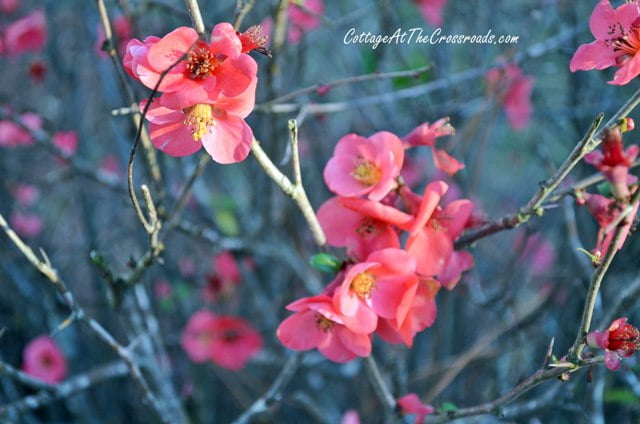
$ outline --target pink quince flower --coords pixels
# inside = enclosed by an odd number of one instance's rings
[[[78,142],[78,136],[76,131],[70,131],[66,132],[58,132],[52,135],[52,140],[54,145],[65,157],[69,157],[75,154],[77,150]]]
[[[630,357],[640,346],[640,333],[638,329],[627,322],[627,318],[621,318],[614,320],[607,330],[590,332],[587,336],[587,342],[591,347],[605,350],[605,364],[608,369],[615,371],[620,368],[620,361],[621,357]]]
[[[549,269],[553,263],[555,252],[553,245],[546,239],[542,237],[538,234],[534,234],[526,238],[526,244],[523,246],[525,242],[525,233],[519,233],[515,240],[514,247],[515,251],[520,251],[522,248],[522,259],[529,265],[527,265],[530,271],[533,276],[540,276],[545,274]]]
[[[0,146],[7,147],[14,147],[22,145],[28,145],[33,144],[34,140],[30,132],[24,128],[10,120],[2,120],[0,123]],[[21,115],[20,119],[26,127],[34,131],[42,128],[42,118],[34,113],[28,112]]]
[[[353,134],[349,134],[341,138],[335,146],[334,153],[324,169],[324,180],[331,191],[340,196],[353,197],[366,195],[372,200],[382,200],[396,185],[395,179],[399,176],[404,160],[404,150],[400,139],[392,133],[383,131],[366,138]]]
[[[133,27],[131,22],[125,15],[117,15],[112,21],[112,27],[113,33],[117,42],[117,52],[123,57],[126,53],[127,46],[133,34]],[[102,48],[105,41],[105,35],[103,26],[100,23],[97,28],[97,34],[96,41],[94,48],[98,55],[102,58],[107,58],[108,54]]]
[[[633,162],[636,158],[640,150],[639,145],[633,145],[624,150],[623,149],[621,129],[615,126],[613,129],[608,128],[604,130],[604,134],[601,146],[601,150],[594,151],[585,156],[585,161],[598,169],[612,185],[614,196],[620,200],[628,199],[630,195],[628,185],[629,169]]]
[[[0,0],[0,11],[1,11],[6,14],[9,14],[13,12],[18,8],[20,4],[20,0]]]
[[[434,298],[442,285],[436,280],[431,278],[420,279],[420,280],[408,312],[404,322],[400,323],[395,319],[379,319],[376,333],[384,340],[391,344],[404,343],[409,347],[412,346],[415,335],[429,327],[435,322],[437,314],[437,306]]]
[[[250,87],[242,94],[236,97],[228,98],[221,95],[216,99],[215,103],[199,103],[184,109],[173,109],[163,106],[154,100],[146,116],[150,123],[150,136],[155,147],[172,156],[184,156],[192,154],[204,147],[208,154],[217,162],[223,164],[236,163],[244,160],[249,154],[253,140],[253,132],[244,119],[252,111],[255,100],[255,85],[258,80],[254,79]]]
[[[331,297],[323,293],[322,295],[300,299],[288,305],[287,309],[296,313],[285,319],[277,329],[277,337],[283,345],[290,349],[298,351],[304,351],[317,348],[320,353],[332,361],[340,363],[347,362],[359,356],[364,357],[369,355],[371,351],[371,339],[370,335],[353,332],[346,327],[342,316],[335,308]]]
[[[436,138],[455,134],[455,129],[449,122],[449,118],[445,117],[431,124],[426,122],[417,127],[404,137],[405,148],[408,148],[422,145],[430,147],[432,151],[433,160],[436,167],[450,176],[455,174],[460,170],[464,168],[464,165],[448,154],[445,150],[435,148]]]
[[[412,0],[417,4],[424,19],[432,25],[438,27],[442,25],[443,21],[442,12],[448,0]]]
[[[21,212],[17,211],[11,214],[9,221],[11,226],[18,235],[25,237],[35,237],[42,232],[44,225],[42,219],[36,213]]]
[[[225,251],[214,257],[214,268],[213,272],[207,275],[207,283],[203,290],[202,294],[205,301],[211,303],[218,299],[221,296],[225,297],[231,294],[235,286],[241,282],[241,277],[240,270],[231,252]]]
[[[255,95],[255,85],[257,77],[257,63],[249,56],[242,53],[242,43],[231,24],[227,23],[220,23],[213,28],[209,45],[200,39],[194,28],[180,27],[163,37],[148,37],[142,42],[134,38],[128,43],[123,62],[126,71],[149,88],[154,88],[163,73],[184,56],[186,57],[170,70],[157,89],[164,93],[160,102],[162,106],[176,110],[188,108],[199,103],[217,103],[220,96],[226,99],[232,99],[249,90],[248,97],[252,99],[251,109]]]
[[[426,415],[432,414],[436,411],[432,406],[423,404],[417,394],[413,393],[409,393],[409,394],[397,399],[397,404],[400,408],[401,412],[405,415],[409,414],[413,414],[415,417],[414,424],[422,424]]]
[[[614,9],[608,0],[601,0],[596,6],[590,18],[589,25],[595,39],[592,43],[581,45],[575,53],[570,63],[570,70],[574,72],[580,70],[601,70],[612,66],[619,67],[609,84],[618,85],[624,85],[640,74],[640,55],[637,54],[640,48],[640,6],[635,2],[626,3]]]
[[[56,384],[63,380],[67,373],[67,365],[65,357],[53,339],[46,335],[41,335],[28,343],[23,352],[23,362],[22,369],[28,374],[49,384]]]
[[[388,248],[374,252],[366,258],[365,262],[357,263],[348,270],[341,284],[336,289],[333,295],[334,306],[340,313],[347,328],[358,334],[369,334],[375,331],[379,317],[396,320],[399,325],[403,323],[408,313],[417,289],[419,280],[416,274],[416,262],[408,253],[400,249]]]
[[[209,360],[222,367],[232,370],[240,370],[262,347],[262,340],[260,336],[246,320],[229,316],[218,316],[206,310],[200,310],[193,314],[183,332],[181,342],[182,346],[192,361],[200,363]]]
[[[290,27],[288,33],[288,39],[290,43],[295,44],[301,40],[303,34],[320,26],[321,24],[321,18],[324,13],[324,5],[323,0],[289,0],[289,4],[287,10]]]
[[[442,181],[436,181],[427,185],[409,235],[406,246],[407,252],[415,258],[418,265],[417,269],[418,273],[424,276],[431,276],[438,275],[443,272],[453,253],[453,243],[463,231],[473,209],[472,201],[465,199],[461,199],[451,202],[443,209],[437,206],[448,189],[448,185]]]
[[[319,208],[317,213],[318,219],[327,237],[327,243],[332,246],[339,247],[346,247],[348,255],[357,260],[362,260],[375,251],[386,248],[400,248],[398,233],[392,226],[412,221],[411,216],[395,209],[377,202],[354,198],[345,198],[333,197],[327,201]]]
[[[32,51],[39,51],[44,48],[46,41],[47,31],[45,15],[43,10],[38,9],[26,16],[8,25],[4,31],[4,49],[9,56],[17,56],[25,52]]]
[[[533,78],[524,74],[521,68],[515,64],[511,64],[501,68],[495,68],[488,71],[486,77],[487,84],[490,92],[495,93],[499,101],[502,102],[509,125],[515,130],[520,130],[526,127],[531,117],[532,111],[531,94],[533,90],[534,82]]]
[[[31,206],[36,202],[39,197],[40,192],[38,188],[34,186],[27,184],[20,184],[15,188],[14,195],[17,202],[20,206]]]
[[[154,292],[156,299],[162,301],[171,297],[173,292],[172,288],[170,284],[167,280],[163,279],[157,279],[154,284]]]

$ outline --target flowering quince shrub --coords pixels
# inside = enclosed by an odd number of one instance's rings
[[[429,182],[421,196],[413,192],[400,178],[406,150],[423,144],[432,148],[435,166],[451,174],[464,167],[446,152],[435,148],[435,139],[455,132],[446,118],[431,125],[426,123],[412,131],[403,141],[394,134],[382,131],[367,138],[352,134],[340,138],[324,171],[324,178],[328,188],[337,195],[323,204],[317,212],[329,245],[345,248],[348,256],[335,279],[327,287],[322,295],[298,300],[286,307],[295,313],[278,327],[278,337],[285,346],[295,350],[317,349],[326,357],[339,363],[371,354],[371,336],[375,333],[388,343],[403,343],[411,347],[416,334],[431,326],[436,318],[435,296],[442,285],[451,291],[457,284],[463,272],[473,267],[473,257],[467,252],[454,250],[454,243],[469,221],[474,204],[466,199],[453,200],[443,207],[439,204],[449,188],[444,181]],[[403,247],[400,239],[406,240]]]
[[[447,0],[398,0],[393,2],[300,0],[264,2],[103,2],[44,7],[31,0],[0,0],[0,153],[0,422],[112,422],[209,423],[283,422],[444,422],[467,418],[483,422],[498,411],[505,421],[576,422],[631,422],[635,419],[638,324],[638,156],[637,119],[640,35],[639,1],[534,2],[501,0],[471,7]],[[486,35],[497,42],[451,42],[447,35]]]

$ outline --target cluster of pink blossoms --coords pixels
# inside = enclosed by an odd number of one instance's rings
[[[319,208],[318,217],[331,246],[346,248],[348,257],[336,277],[320,295],[297,300],[286,307],[296,313],[285,319],[278,328],[277,335],[284,345],[295,350],[317,349],[326,357],[337,362],[344,362],[370,353],[373,332],[389,343],[403,343],[411,347],[415,335],[434,323],[436,316],[435,296],[441,286],[451,289],[457,285],[462,272],[474,266],[471,253],[454,250],[454,242],[469,222],[473,207],[471,200],[458,199],[441,206],[442,199],[449,187],[444,181],[429,182],[421,195],[415,193],[405,184],[400,176],[405,160],[405,150],[417,146],[430,146],[436,166],[451,175],[464,166],[435,145],[436,138],[454,132],[446,118],[431,125],[427,123],[418,127],[402,140],[392,133],[380,132],[367,138],[353,134],[345,135],[336,145],[333,156],[324,169],[324,180],[335,195]]]
[[[585,157],[585,161],[598,169],[604,176],[610,187],[610,195],[594,194],[584,192],[578,193],[577,198],[579,204],[584,204],[599,224],[596,247],[593,251],[595,263],[608,251],[618,224],[623,225],[623,233],[615,249],[620,249],[629,233],[638,208],[637,203],[629,214],[621,219],[620,215],[629,204],[631,194],[637,190],[637,177],[629,174],[629,170],[640,150],[640,146],[632,145],[625,150],[623,146],[622,133],[634,129],[634,121],[627,117],[617,127],[605,129],[600,149],[590,153]]]
[[[0,28],[0,55],[8,55],[12,60],[26,53],[33,52],[39,53],[44,47],[46,43],[47,33],[47,28],[45,16],[43,10],[36,10]],[[31,61],[28,68],[28,74],[34,82],[42,82],[45,77],[47,69],[45,62],[41,59],[36,59]],[[13,13],[19,8],[20,4],[19,0],[3,0],[0,4],[0,11],[7,15]]]
[[[244,120],[254,108],[257,79],[257,64],[247,53],[253,50],[260,50],[266,42],[259,27],[253,27],[241,34],[237,33],[230,23],[220,23],[212,30],[210,43],[202,40],[193,28],[181,27],[161,38],[151,36],[142,41],[133,38],[128,44],[123,62],[127,72],[147,87],[162,93],[160,97],[153,99],[146,117],[150,122],[150,135],[155,146],[166,153],[175,156],[184,156],[197,152],[203,146],[215,161],[222,163],[234,163],[244,160],[248,154],[253,140],[252,130]]]

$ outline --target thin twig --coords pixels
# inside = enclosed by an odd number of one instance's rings
[[[236,5],[236,11],[233,25],[236,31],[239,31],[243,21],[245,17],[250,11],[254,7],[255,0],[237,0]]]
[[[85,390],[102,382],[127,375],[128,371],[127,365],[122,361],[116,361],[84,373],[74,376],[61,383],[12,403],[0,406],[0,416],[24,412],[30,410],[34,410],[45,406],[55,401],[68,398],[74,394]]]
[[[275,380],[265,394],[258,399],[246,410],[237,418],[231,424],[247,424],[253,417],[266,411],[276,402],[280,399],[283,390],[294,375],[300,364],[302,356],[301,352],[295,352],[287,361]]]
[[[186,5],[193,25],[195,29],[200,36],[200,37],[204,37],[206,31],[202,16],[200,10],[199,5],[197,0],[185,0]]]
[[[602,363],[605,357],[600,356],[595,358],[591,358],[580,363],[580,364],[555,367],[548,369],[541,369],[519,384],[506,394],[498,399],[472,407],[458,409],[446,413],[434,421],[437,422],[444,422],[464,417],[490,414],[499,415],[501,407],[506,404],[517,398],[534,387],[541,383],[555,378],[567,372],[573,372],[584,367]]]
[[[134,381],[143,393],[145,401],[151,406],[163,422],[170,424],[162,413],[162,408],[141,372],[139,367],[129,350],[120,345],[110,333],[99,323],[87,315],[82,307],[76,300],[56,271],[42,249],[43,257],[42,261],[22,240],[10,227],[2,214],[0,212],[0,227],[7,235],[12,242],[31,264],[35,268],[54,285],[67,307],[72,311],[73,319],[80,321],[92,331],[97,338],[107,345],[125,362]]]
[[[623,241],[623,235],[626,230],[626,224],[620,223],[616,229],[607,251],[592,276],[584,307],[580,326],[577,333],[576,338],[568,354],[568,360],[574,362],[581,359],[581,354],[585,346],[585,338],[590,328],[597,297],[599,292],[600,286],[608,269],[619,249],[618,248],[619,243]],[[630,204],[636,206],[640,200],[640,188],[635,191],[630,201]]]
[[[256,106],[256,110],[267,109],[274,105],[303,95],[315,92],[322,88],[331,88],[343,85],[374,80],[381,80],[405,77],[414,78],[419,76],[431,69],[431,65],[427,65],[418,68],[400,71],[395,71],[383,73],[379,72],[354,76],[335,80],[324,83],[320,83],[293,91],[277,98]]]
[[[396,408],[396,401],[393,395],[389,390],[382,376],[375,360],[371,354],[364,359],[367,370],[370,376],[370,380],[377,395],[384,405],[389,415],[393,414]]]

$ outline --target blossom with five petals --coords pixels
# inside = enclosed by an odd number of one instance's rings
[[[610,83],[614,85],[624,85],[640,74],[640,15],[640,6],[635,2],[626,3],[614,9],[608,0],[601,0],[596,6],[589,20],[589,25],[595,40],[591,43],[581,45],[575,53],[570,62],[570,70],[574,72],[580,70],[601,70],[612,66],[619,67]]]

